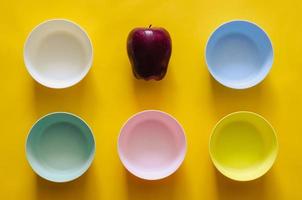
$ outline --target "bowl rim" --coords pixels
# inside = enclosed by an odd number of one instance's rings
[[[52,182],[61,183],[70,182],[78,178],[84,174],[89,169],[93,162],[95,157],[96,149],[96,142],[94,134],[91,128],[87,122],[77,115],[69,112],[59,111],[55,111],[57,112],[52,112],[42,116],[35,121],[29,130],[26,137],[25,144],[25,149],[26,159],[32,170],[40,177],[44,179]],[[44,176],[38,172],[38,171],[32,164],[28,156],[29,155],[28,150],[28,145],[29,137],[33,129],[39,122],[45,118],[56,114],[66,114],[70,116],[74,117],[78,119],[85,124],[88,128],[90,133],[91,133],[93,145],[93,149],[91,153],[87,162],[88,162],[86,169],[84,167],[84,170],[80,173],[71,178],[67,179],[53,179],[46,176]]]
[[[276,161],[277,157],[278,157],[279,147],[278,137],[276,132],[274,128],[270,122],[265,118],[259,114],[251,111],[247,111],[243,110],[242,111],[238,111],[232,112],[226,115],[219,120],[214,126],[211,131],[211,134],[208,143],[208,149],[210,157],[211,160],[216,169],[223,175],[228,178],[235,181],[245,182],[254,180],[259,178],[266,174],[273,166]],[[254,177],[246,179],[243,179],[232,177],[226,174],[222,171],[220,169],[218,166],[218,164],[215,160],[215,158],[211,150],[211,144],[214,133],[218,125],[223,121],[231,116],[236,115],[238,114],[250,114],[260,118],[260,119],[264,120],[264,122],[268,124],[271,129],[273,133],[274,139],[276,143],[275,149],[274,149],[272,162],[270,166],[265,170],[263,170],[263,172]]]
[[[94,58],[94,50],[91,38],[90,39],[89,35],[85,29],[77,23],[68,19],[62,18],[54,18],[52,19],[48,19],[41,22],[35,26],[31,30],[28,34],[25,40],[23,47],[23,61],[26,68],[31,77],[37,82],[42,85],[49,88],[56,89],[63,89],[71,87],[82,81],[87,75],[92,67]],[[32,68],[31,64],[30,64],[26,55],[26,48],[33,33],[37,31],[40,27],[41,26],[53,22],[65,22],[73,25],[73,26],[77,27],[80,32],[82,32],[87,39],[88,41],[87,46],[88,44],[90,51],[91,49],[91,53],[89,56],[88,54],[89,60],[84,66],[85,70],[82,71],[82,75],[78,78],[68,84],[63,84],[59,85],[48,82],[41,79],[33,73],[31,68]]]
[[[170,114],[166,112],[160,110],[152,109],[148,109],[146,110],[140,111],[133,114],[124,122],[120,129],[119,134],[117,140],[117,151],[119,158],[125,169],[133,175],[144,180],[152,181],[161,180],[175,173],[182,165],[185,159],[187,152],[188,145],[187,144],[187,137],[184,129],[180,122],[173,116]],[[167,173],[163,176],[159,177],[155,177],[155,178],[143,176],[137,174],[127,166],[125,159],[122,155],[121,157],[120,141],[121,135],[124,128],[135,116],[146,113],[150,113],[148,112],[154,112],[162,114],[168,116],[168,117],[176,122],[181,130],[182,134],[184,138],[184,149],[180,159],[179,162],[178,166],[173,170],[172,170],[168,173]]]
[[[244,19],[232,19],[234,20],[229,20],[225,22],[221,23],[212,30],[206,41],[206,44],[204,48],[204,58],[208,72],[211,74],[212,78],[219,83],[224,86],[231,89],[240,90],[248,89],[256,86],[262,82],[269,74],[274,64],[274,45],[269,34],[259,25],[256,23],[252,21]],[[267,37],[272,49],[272,61],[265,76],[261,78],[254,84],[249,85],[244,87],[235,87],[228,84],[226,84],[218,79],[217,76],[215,76],[208,62],[207,53],[208,45],[211,39],[215,32],[219,30],[222,27],[226,25],[235,22],[241,22],[252,25],[261,30],[264,34]]]

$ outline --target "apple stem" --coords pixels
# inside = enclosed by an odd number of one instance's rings
[[[150,23],[149,28],[151,28],[152,24],[151,25]]]

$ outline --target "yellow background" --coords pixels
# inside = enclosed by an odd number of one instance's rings
[[[302,73],[302,2],[298,0],[277,1],[273,0],[95,0],[1,0],[0,11],[0,85],[1,89],[0,108],[1,113],[0,168],[0,199],[27,200],[65,200],[69,199],[102,200],[216,200],[220,199],[245,200],[294,200],[302,199],[302,154],[302,133],[301,125],[302,97],[301,81]],[[84,118],[91,126],[95,134],[97,145],[96,156],[92,166],[85,175],[73,182],[62,184],[48,182],[36,176],[27,163],[25,156],[25,141],[29,128],[40,117],[52,111],[65,111],[72,112]],[[159,109],[172,114],[182,123],[186,132],[188,143],[188,152],[184,163],[176,173],[165,180],[153,182],[142,181],[129,174],[123,167],[117,155],[117,136],[124,121],[133,114],[144,109]],[[277,161],[269,173],[256,181],[240,183],[229,180],[218,173],[211,163],[208,152],[208,141],[212,127],[220,118],[229,113],[237,110],[247,110],[257,112],[269,120],[277,131],[280,147]],[[43,21],[51,18],[67,18],[81,25],[89,34],[93,43],[95,56],[92,68],[88,75],[82,82],[71,88],[62,90],[52,90],[39,85],[28,75],[23,62],[23,43],[32,28]],[[213,30],[222,23],[234,19],[243,19],[250,20],[260,25],[270,36],[273,43],[275,56],[273,67],[271,72],[264,82],[253,88],[242,91],[228,89],[216,83],[209,75],[204,60],[204,50],[207,39]],[[173,50],[168,72],[165,79],[159,82],[150,82],[138,81],[133,77],[125,49],[127,34],[133,27],[150,25],[164,27],[170,32],[173,43]]]

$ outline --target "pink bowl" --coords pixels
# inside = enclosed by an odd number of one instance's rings
[[[118,140],[118,152],[121,160],[126,169],[134,175],[143,179],[152,180],[156,180],[164,178],[175,172],[179,167],[183,161],[186,153],[186,140],[183,128],[177,121],[177,120],[167,113],[155,110],[145,110],[147,111],[140,112],[132,116],[124,125],[121,130]]]

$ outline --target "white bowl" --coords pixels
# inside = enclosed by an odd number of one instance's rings
[[[24,59],[26,67],[31,76],[38,82],[43,85],[50,88],[66,88],[76,84],[82,80],[88,72],[92,64],[93,56],[93,49],[91,41],[85,31],[78,25],[70,21],[63,19],[54,19],[42,23],[35,27],[29,35],[25,43],[24,50]]]

